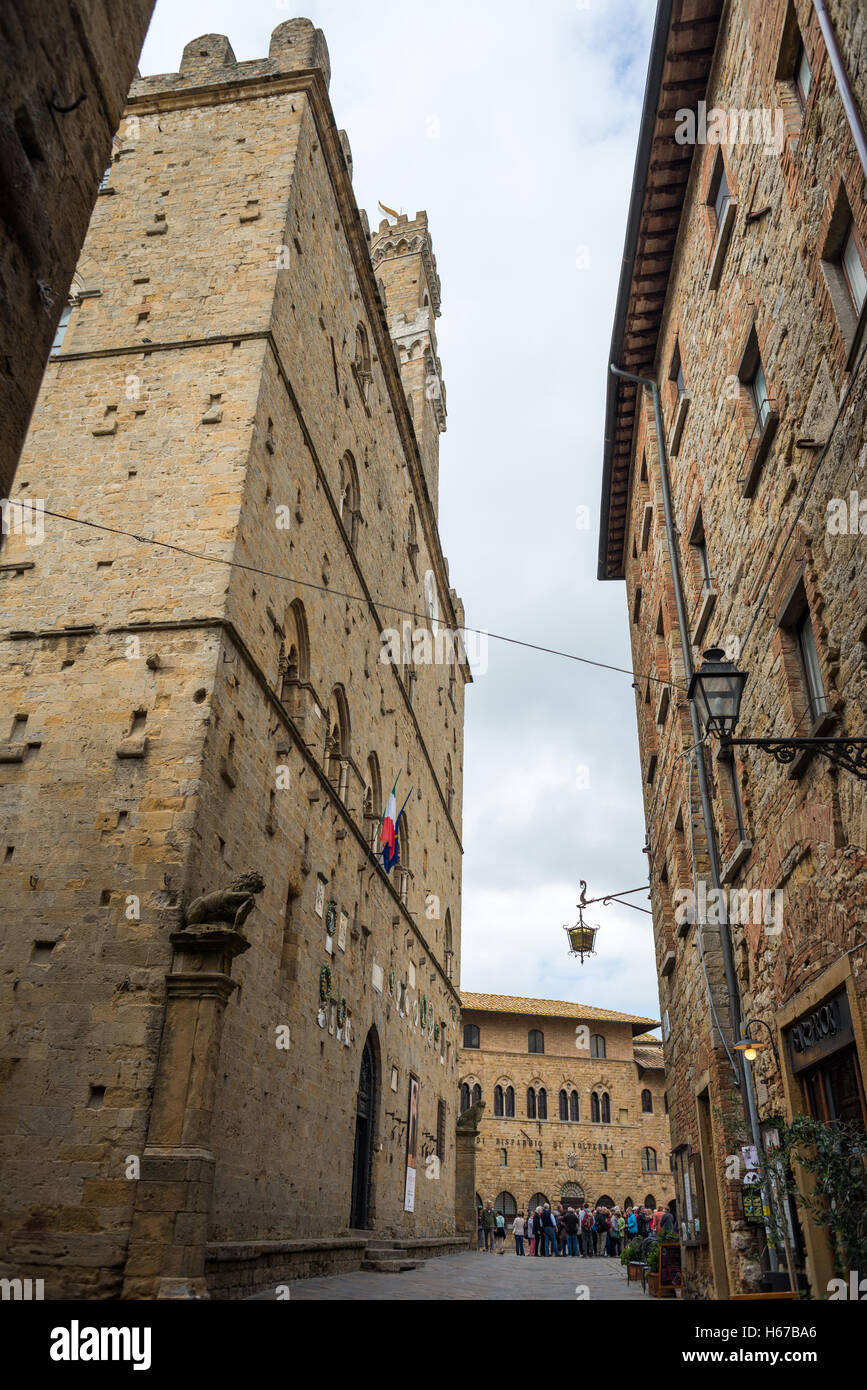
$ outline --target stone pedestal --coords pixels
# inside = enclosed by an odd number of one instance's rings
[[[477,1229],[476,1194],[476,1143],[479,1131],[478,1124],[485,1102],[479,1102],[459,1117],[456,1127],[455,1225],[457,1233],[475,1239]]]
[[[211,1149],[211,1128],[225,1005],[237,985],[231,978],[232,961],[251,945],[239,930],[221,925],[200,924],[172,934],[174,953],[171,972],[166,978],[167,1001],[146,1146],[143,1153],[125,1271],[123,1297],[136,1299],[208,1297],[205,1276],[205,1250],[215,1162]]]

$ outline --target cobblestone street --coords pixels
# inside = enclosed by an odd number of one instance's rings
[[[291,1285],[291,1300],[385,1300],[487,1300],[564,1301],[581,1296],[589,1300],[643,1300],[641,1284],[628,1284],[625,1269],[619,1261],[602,1258],[517,1258],[513,1252],[498,1256],[472,1252],[429,1259],[421,1268],[400,1274],[361,1272],[297,1281]],[[259,1294],[258,1301],[275,1296]]]

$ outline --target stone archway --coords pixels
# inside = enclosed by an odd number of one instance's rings
[[[560,1196],[560,1200],[563,1205],[583,1204],[585,1198],[585,1194],[581,1185],[576,1182],[565,1182],[562,1187]]]

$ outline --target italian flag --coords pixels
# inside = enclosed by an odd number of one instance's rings
[[[396,836],[397,828],[396,788],[398,777],[395,782],[386,804],[380,824],[380,843],[382,847],[383,865],[387,874],[393,865],[397,857],[397,841]]]

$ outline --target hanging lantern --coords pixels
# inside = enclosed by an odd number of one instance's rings
[[[598,928],[584,923],[583,914],[579,906],[579,922],[572,926],[564,926],[569,942],[570,954],[579,956],[582,964],[585,957],[595,954],[595,940]]]

